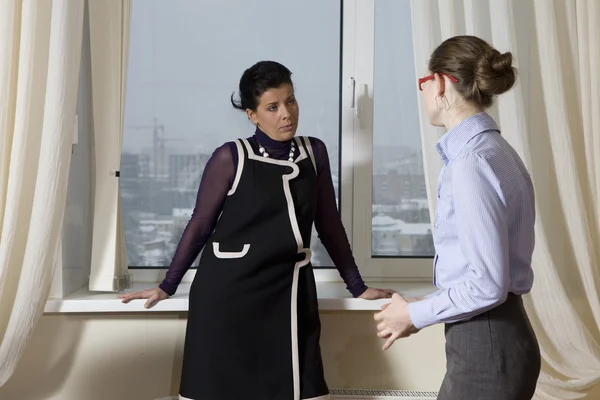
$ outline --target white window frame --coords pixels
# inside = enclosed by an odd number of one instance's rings
[[[373,170],[373,75],[375,8],[375,0],[342,0],[342,65],[341,90],[342,94],[341,109],[341,135],[340,139],[341,177],[339,190],[341,202],[341,216],[358,266],[364,279],[371,282],[400,281],[415,281],[432,280],[432,258],[376,258],[371,255],[371,237]],[[164,279],[167,268],[136,268],[129,270],[134,282],[156,283]],[[336,268],[315,268],[315,275],[317,282],[342,282]],[[196,269],[189,269],[182,282],[190,282],[195,275]],[[80,135],[92,134],[85,130],[80,130]],[[82,79],[90,78],[84,74]],[[368,96],[361,96],[364,91]],[[80,167],[73,164],[72,168]],[[83,45],[89,47],[89,42]]]
[[[370,281],[416,281],[431,280],[433,272],[432,257],[392,257],[380,258],[372,256],[372,198],[373,176],[373,108],[375,5],[375,0],[343,0],[342,13],[342,70],[341,89],[342,93],[341,110],[341,135],[340,139],[341,177],[339,190],[341,201],[341,215],[358,266],[364,279]],[[150,282],[161,281],[167,269],[137,269],[130,270],[135,281]],[[318,282],[341,282],[340,276],[335,268],[315,268],[315,277]],[[195,274],[195,268],[186,274],[184,281],[190,281]],[[363,92],[368,95],[360,97]]]
[[[345,0],[343,10],[343,35],[342,120],[342,203],[342,216],[344,224],[348,228],[355,258],[364,278],[368,280],[424,280],[431,279],[433,274],[432,257],[394,257],[378,258],[372,256],[372,205],[373,171],[373,110],[375,15],[375,0]]]

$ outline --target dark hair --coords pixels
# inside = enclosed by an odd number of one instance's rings
[[[262,94],[269,89],[279,87],[284,84],[289,84],[293,86],[291,78],[292,73],[288,68],[281,64],[274,61],[260,61],[244,71],[239,83],[239,101],[234,101],[234,93],[231,97],[231,102],[234,108],[241,110],[251,109],[255,111],[259,103],[259,99]]]
[[[445,41],[432,53],[429,63],[429,69],[431,73],[443,73],[454,77],[459,81],[454,85],[464,99],[479,106],[486,108],[493,104],[493,97],[511,89],[515,82],[517,70],[512,65],[512,54],[508,52],[503,54],[478,37],[472,36],[455,36]]]

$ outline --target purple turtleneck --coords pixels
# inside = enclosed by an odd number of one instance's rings
[[[216,149],[207,163],[201,181],[193,213],[183,233],[165,278],[159,287],[170,295],[174,294],[182,278],[199,254],[213,232],[229,190],[234,180],[238,157],[235,143],[229,142]],[[316,160],[318,193],[315,220],[315,227],[320,239],[330,256],[351,294],[355,297],[360,296],[367,288],[361,277],[354,259],[348,239],[337,208],[328,155],[325,144],[321,140],[311,137],[310,141]],[[270,158],[284,160],[288,158],[292,141],[277,141],[272,139],[258,128],[254,136],[247,138],[253,149],[258,154],[258,141],[267,150]]]

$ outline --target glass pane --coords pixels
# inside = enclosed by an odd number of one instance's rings
[[[373,202],[372,209],[372,256],[432,256],[434,251],[426,191],[420,137],[420,130],[417,97],[415,90],[417,80],[413,52],[410,0],[376,0],[375,5],[374,88]]]
[[[236,91],[242,72],[257,61],[269,59],[279,61],[292,70],[301,112],[298,135],[316,136],[327,144],[337,192],[339,148],[339,106],[341,7],[339,1],[298,0],[235,0],[133,0],[121,177],[121,186],[128,260],[130,266],[167,267],[192,211],[204,166],[215,148],[228,141],[253,135],[254,128],[243,113],[233,109],[230,104],[230,95]],[[314,265],[331,266],[331,262],[315,233],[312,245]]]

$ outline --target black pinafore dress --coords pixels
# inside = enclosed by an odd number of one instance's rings
[[[324,377],[319,341],[321,328],[314,275],[310,260],[309,246],[316,205],[317,191],[316,166],[309,139],[296,137],[295,141],[300,154],[294,162],[269,159],[256,154],[247,140],[237,140],[238,164],[235,179],[214,232],[205,247],[191,288],[180,392],[180,397],[196,400],[274,400],[329,399],[328,390]]]

